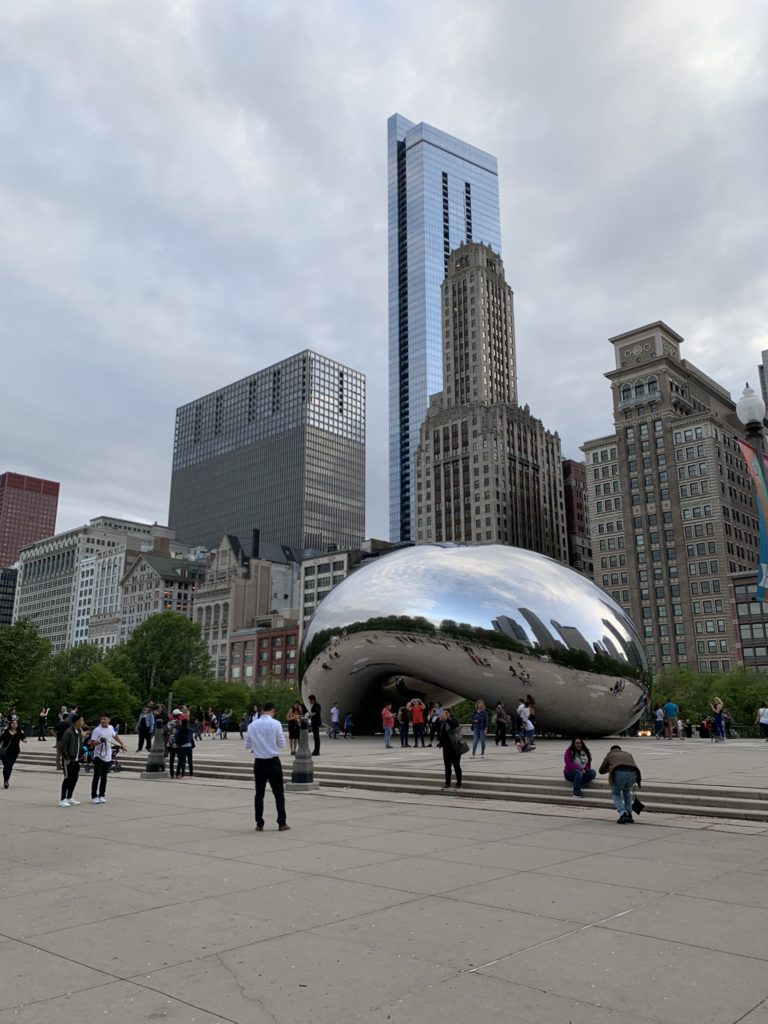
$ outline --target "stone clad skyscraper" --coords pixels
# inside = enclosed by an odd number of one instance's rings
[[[501,248],[497,158],[426,124],[414,124],[397,113],[388,120],[388,240],[390,435],[390,539],[397,542],[416,539],[413,530],[415,495],[412,485],[412,459],[419,440],[419,432],[432,394],[442,388],[440,287],[446,272],[449,253],[466,241],[484,242],[499,254]]]
[[[346,549],[362,544],[365,526],[365,375],[307,349],[276,364],[177,409],[169,520],[182,542],[214,549],[226,533],[236,535],[255,558],[259,552],[250,550],[255,529],[262,540],[300,549]]]
[[[518,405],[512,289],[505,281],[503,265],[498,255],[485,245],[468,243],[451,253],[442,292],[443,349],[443,391],[432,396],[415,457],[416,543],[447,542],[510,544],[534,550],[565,562],[568,557],[559,436],[546,430],[540,421]]]

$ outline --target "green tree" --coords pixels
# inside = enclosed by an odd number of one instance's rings
[[[94,645],[83,644],[55,654],[50,658],[49,671],[50,686],[49,700],[52,710],[56,711],[62,705],[74,704],[74,691],[78,682],[90,668],[102,660],[102,651]]]
[[[29,720],[39,709],[36,705],[45,701],[48,663],[51,650],[50,642],[40,636],[34,625],[27,620],[22,619],[11,625],[0,628],[0,706],[5,710],[14,704],[23,718]]]
[[[113,647],[105,653],[103,663],[106,668],[133,691],[138,694],[140,690],[139,677],[133,661],[127,649],[127,645],[123,644]]]
[[[91,725],[97,724],[99,716],[104,713],[109,714],[114,722],[125,722],[131,730],[141,703],[133,692],[120,680],[113,675],[103,664],[93,663],[74,687],[74,702],[87,721]]]
[[[139,689],[142,695],[148,699],[162,701],[177,680],[182,676],[197,675],[210,680],[210,663],[207,649],[199,626],[184,616],[171,611],[165,611],[151,616],[136,628],[125,649],[136,671]]]

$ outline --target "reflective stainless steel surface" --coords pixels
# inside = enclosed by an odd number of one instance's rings
[[[608,735],[625,729],[639,717],[647,700],[647,662],[637,630],[624,611],[593,583],[570,568],[532,551],[498,545],[474,547],[437,544],[408,548],[383,556],[352,574],[322,601],[306,632],[302,647],[303,697],[314,693],[326,711],[338,700],[342,714],[352,711],[357,731],[368,732],[381,729],[380,711],[387,700],[397,705],[414,696],[449,703],[482,698],[492,707],[501,698],[509,711],[528,693],[535,699],[537,731],[588,736]]]

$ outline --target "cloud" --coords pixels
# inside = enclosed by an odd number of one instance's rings
[[[0,411],[0,466],[61,479],[60,528],[102,513],[166,520],[175,407],[305,347],[316,348],[368,375],[368,534],[387,534],[386,117],[396,110],[464,138],[499,156],[504,262],[515,295],[521,399],[563,438],[564,453],[577,457],[580,442],[611,429],[609,336],[661,317],[686,338],[685,356],[732,390],[740,388],[768,343],[766,228],[766,32],[768,16],[759,2],[620,5],[604,0],[567,4],[423,2],[418,4],[196,2],[91,0],[10,0],[0,8],[0,332],[5,386]]]

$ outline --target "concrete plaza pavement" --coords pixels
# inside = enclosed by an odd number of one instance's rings
[[[288,796],[289,832],[277,833],[268,794],[266,831],[254,833],[251,786],[235,781],[146,781],[126,772],[110,779],[107,805],[88,803],[88,777],[80,780],[78,808],[57,807],[59,779],[48,769],[24,769],[21,760],[2,799],[0,899],[0,1022],[79,1024],[85,1019],[252,1024],[294,1022],[435,1022],[455,1018],[577,1024],[624,1024],[657,1021],[768,1024],[768,826],[667,816],[618,827],[612,810],[513,804],[440,794],[424,797],[329,790]],[[362,757],[362,743],[336,741],[329,757]],[[746,769],[759,771],[758,755],[734,745],[730,758],[747,757]],[[677,766],[690,762],[671,748],[653,755]],[[223,756],[224,743],[205,741],[199,756]],[[421,756],[421,751],[396,751],[391,757]],[[534,758],[518,755],[513,764],[529,765]],[[236,736],[228,756],[241,757]]]

